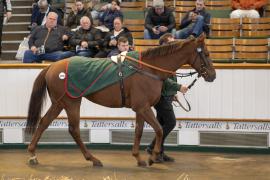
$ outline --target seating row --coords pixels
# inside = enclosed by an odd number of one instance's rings
[[[212,38],[223,38],[240,37],[244,37],[248,38],[252,37],[257,38],[262,38],[269,37],[270,35],[270,18],[251,19],[249,18],[238,19],[222,18],[211,18],[210,27],[210,32],[209,37]],[[135,38],[140,39],[138,38],[143,38],[144,24],[144,19],[126,19],[124,22],[125,26],[131,31],[134,37]]]
[[[270,39],[241,39],[231,38],[229,39],[206,39],[205,42],[211,59],[216,63],[241,63],[245,62],[254,63],[270,63]],[[135,50],[140,51],[146,50],[153,47],[158,46],[158,40],[154,40],[134,39]],[[179,40],[182,41],[184,40]]]

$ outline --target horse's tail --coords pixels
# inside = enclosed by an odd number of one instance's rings
[[[35,81],[33,87],[29,104],[27,120],[25,132],[28,133],[33,134],[35,131],[37,127],[38,121],[40,120],[41,116],[41,111],[44,103],[43,103],[46,97],[46,89],[47,85],[46,83],[45,76],[49,68],[48,66],[47,68],[43,69],[38,76]]]

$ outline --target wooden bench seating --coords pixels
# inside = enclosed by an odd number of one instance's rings
[[[210,58],[214,61],[213,62],[221,63],[225,63],[232,62],[233,56],[233,49],[234,51],[233,42],[235,40],[231,39],[206,39],[205,42],[208,50],[210,54]]]
[[[236,39],[235,41],[234,62],[247,62],[264,63],[269,62],[269,40],[267,39]]]
[[[239,37],[240,35],[240,29],[241,25],[240,24],[240,19],[221,18],[220,18],[211,18],[210,27],[210,37],[225,38]]]

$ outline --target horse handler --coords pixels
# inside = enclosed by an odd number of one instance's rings
[[[163,130],[163,136],[161,146],[161,152],[159,156],[158,157],[158,162],[174,162],[174,158],[173,158],[169,156],[164,153],[164,142],[166,138],[169,134],[174,128],[176,124],[176,120],[175,115],[173,109],[172,102],[176,95],[178,90],[182,93],[186,93],[188,89],[186,86],[181,85],[177,83],[177,79],[176,76],[173,76],[164,81],[161,94],[161,97],[159,101],[154,107],[156,109],[157,113],[157,118]],[[174,37],[171,33],[167,33],[160,37],[159,44],[162,45],[168,44],[173,41],[174,41]],[[153,149],[155,144],[155,137],[152,142],[146,149],[147,153],[152,154]]]

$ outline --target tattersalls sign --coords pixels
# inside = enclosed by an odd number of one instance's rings
[[[219,131],[239,131],[266,132],[270,132],[270,122],[236,122],[214,121],[192,121],[188,120],[186,121],[177,121],[177,126],[176,124],[175,130],[195,130],[193,131],[201,130],[205,130],[212,131],[210,130]],[[135,120],[80,120],[80,128],[93,129],[134,129],[136,124]],[[26,120],[0,120],[0,128],[25,128],[26,124]],[[68,128],[68,120],[54,120],[48,128]],[[145,123],[144,126],[145,129],[152,129],[149,124]]]

